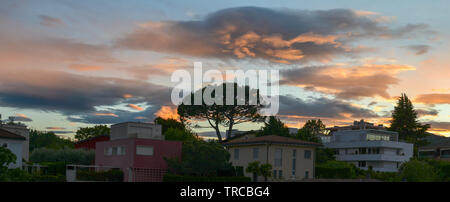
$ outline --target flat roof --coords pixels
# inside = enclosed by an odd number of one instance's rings
[[[244,138],[231,140],[227,142],[222,143],[222,144],[227,146],[242,145],[265,144],[286,144],[290,145],[309,146],[313,146],[317,147],[322,146],[322,144],[313,142],[305,141],[288,137],[286,137],[275,135],[270,135],[268,136],[263,136],[248,138]]]

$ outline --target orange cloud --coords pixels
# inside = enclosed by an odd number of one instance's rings
[[[133,98],[134,96],[130,94],[124,94],[123,97],[124,98],[128,99],[129,98]]]
[[[174,119],[179,119],[179,114],[178,116],[177,109],[175,108],[173,108],[169,106],[162,106],[160,110],[155,113],[155,116],[158,116],[165,119],[171,118]]]
[[[437,94],[422,94],[418,95],[415,99],[416,102],[418,102],[426,104],[450,104],[450,94],[439,94],[435,93]]]
[[[119,116],[113,113],[96,113],[93,115],[100,116],[106,116],[119,117]]]
[[[81,71],[96,71],[101,70],[104,68],[101,66],[94,66],[79,64],[73,64],[69,66],[69,68],[74,70]]]
[[[127,106],[139,111],[141,111],[145,109],[137,105],[133,104],[128,104]]]

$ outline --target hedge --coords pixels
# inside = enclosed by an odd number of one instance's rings
[[[123,182],[124,176],[123,172],[121,170],[113,169],[112,170],[104,171],[89,171],[77,170],[77,180],[84,181],[104,181],[119,182]]]
[[[47,166],[45,174],[48,175],[60,175],[65,176],[66,174],[66,163],[64,162],[40,162],[42,163],[38,163],[42,166]]]
[[[251,182],[251,178],[250,177],[240,176],[185,176],[169,174],[165,174],[163,178],[163,182]]]
[[[36,182],[66,182],[66,180],[65,176],[61,175],[33,175],[33,181]]]
[[[317,178],[326,179],[351,179],[356,178],[356,170],[354,166],[350,164],[344,162],[334,161],[329,161],[327,162],[316,166],[316,171],[315,173]]]

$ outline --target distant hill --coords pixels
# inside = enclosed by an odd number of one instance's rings
[[[430,133],[429,133],[430,135],[429,136],[425,138],[430,144],[431,145],[450,141],[450,138],[448,137],[437,135]]]

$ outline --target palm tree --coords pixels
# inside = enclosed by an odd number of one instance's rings
[[[253,161],[255,162],[250,162],[247,167],[246,170],[246,172],[251,173],[253,173],[253,181],[256,182],[257,182],[257,179],[260,174],[260,162],[258,161]]]

